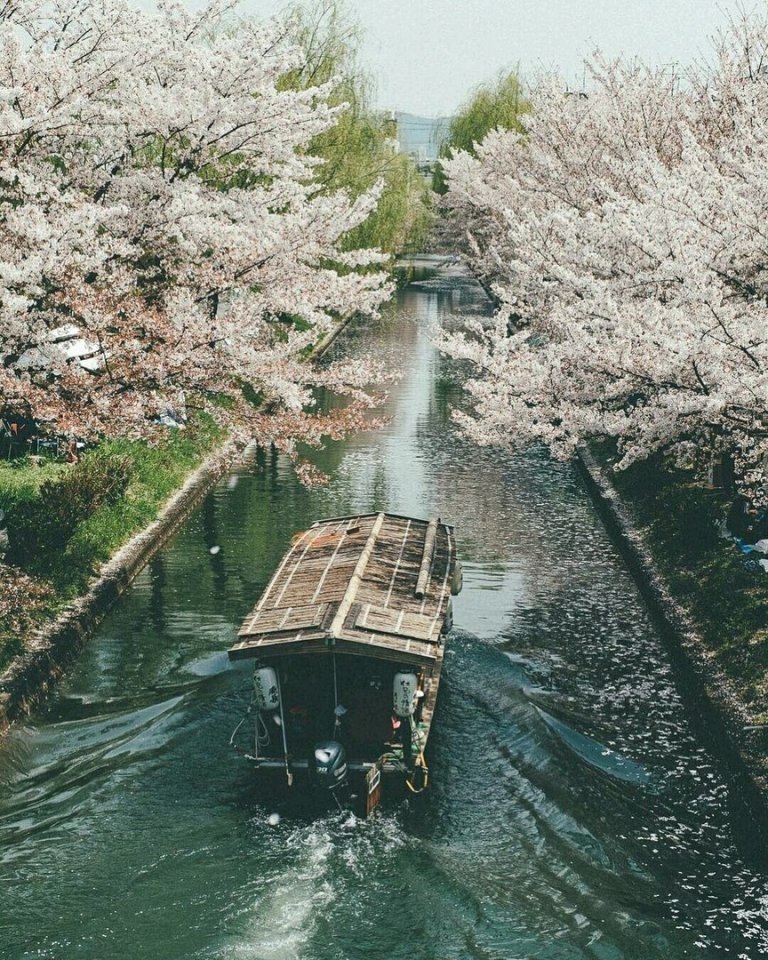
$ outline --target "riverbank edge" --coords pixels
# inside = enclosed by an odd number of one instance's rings
[[[14,659],[0,678],[0,734],[5,733],[12,723],[28,715],[33,708],[43,702],[53,686],[82,649],[87,639],[122,593],[126,590],[148,562],[165,544],[218,481],[234,464],[243,451],[242,445],[229,440],[193,470],[160,510],[155,520],[128,540],[110,559],[104,563],[84,594],[74,600],[57,616],[34,633],[26,643],[24,653]]]
[[[225,473],[246,456],[252,444],[245,445],[227,441],[193,470],[160,510],[156,519],[122,545],[93,578],[86,592],[74,600],[52,620],[34,632],[25,644],[24,653],[14,659],[0,676],[0,736],[7,732],[12,724],[30,714],[34,708],[43,703],[68,666],[76,659],[90,636],[116,602],[152,558],[169,540]],[[341,320],[313,348],[306,358],[308,364],[320,360],[354,318],[350,316]]]
[[[656,563],[641,526],[634,517],[630,503],[617,491],[608,471],[584,446],[577,451],[576,463],[585,485],[602,519],[618,547],[678,666],[683,666],[692,674],[707,717],[716,721],[733,753],[725,757],[739,781],[749,805],[768,815],[768,760],[764,748],[764,730],[750,728],[752,716],[733,682],[715,662],[714,654],[705,642],[689,611],[673,593]]]

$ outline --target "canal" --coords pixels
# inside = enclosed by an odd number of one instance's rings
[[[352,328],[334,348],[348,355],[375,352],[403,374],[386,401],[387,425],[312,454],[331,479],[327,487],[305,490],[283,458],[265,453],[225,478],[109,616],[47,708],[0,743],[0,957],[9,960],[431,960],[758,958],[768,950],[768,864],[731,774],[715,749],[684,677],[679,675],[574,470],[535,452],[516,457],[467,445],[451,423],[451,408],[462,401],[456,367],[431,345],[434,327],[489,312],[480,289],[452,269],[415,271],[415,281],[398,292],[380,320]],[[431,750],[432,789],[420,802],[387,807],[369,823],[341,814],[314,819],[285,813],[275,826],[245,764],[227,745],[250,693],[248,667],[231,667],[224,653],[295,531],[318,517],[381,509],[424,516],[437,513],[454,523],[465,570],[465,590],[458,599]]]

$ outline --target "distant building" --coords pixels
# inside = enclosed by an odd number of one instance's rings
[[[394,112],[397,126],[397,138],[400,144],[400,151],[407,154],[418,164],[428,164],[437,159],[441,143],[447,133],[450,121],[448,117],[431,118],[400,112]]]

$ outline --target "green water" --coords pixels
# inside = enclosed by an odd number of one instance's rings
[[[337,349],[353,355],[374,351],[403,371],[387,402],[388,425],[315,454],[332,482],[311,492],[300,487],[284,459],[266,454],[224,479],[103,624],[47,709],[0,744],[0,957],[60,960],[294,960],[464,960],[761,957],[768,948],[768,865],[754,825],[683,676],[678,675],[574,471],[536,452],[516,458],[466,445],[450,423],[450,407],[459,400],[455,368],[431,346],[430,326],[488,312],[479,290],[449,269],[402,289],[381,321],[351,330]],[[383,509],[426,516],[436,512],[454,523],[465,568],[431,748],[432,789],[421,802],[389,807],[368,823],[341,814],[314,819],[285,812],[276,827],[246,764],[226,746],[248,698],[248,666],[230,667],[224,653],[295,531],[317,517]]]

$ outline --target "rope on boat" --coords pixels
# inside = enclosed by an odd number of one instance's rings
[[[233,731],[228,744],[239,753],[248,759],[256,761],[260,761],[260,748],[264,748],[269,741],[269,732],[260,710],[256,710],[256,717],[254,735],[254,753],[250,753],[235,742],[236,735],[253,711],[254,699],[252,694],[252,699],[246,710],[244,715]]]
[[[417,767],[423,771],[423,782],[421,788],[416,788],[408,777],[405,778],[405,783],[408,789],[414,794],[419,794],[425,791],[428,785],[428,770],[423,753],[420,753],[417,759]]]
[[[427,766],[424,754],[424,739],[421,731],[415,726],[411,726],[412,732],[418,741],[418,752],[411,777],[405,777],[405,783],[408,789],[414,794],[420,794],[427,788],[429,779]],[[421,788],[416,788],[412,781],[413,774],[418,767],[423,771],[423,781]]]
[[[335,653],[333,653],[332,658],[334,693],[334,739],[341,725],[341,719],[338,710],[339,704],[338,689],[337,666]]]
[[[278,672],[277,676],[279,688],[279,705],[282,737],[284,753],[284,763],[288,786],[292,788],[293,782],[293,774],[291,770],[288,755],[287,733],[285,724],[282,692],[281,685],[281,680]]]
[[[234,730],[229,741],[229,745],[237,749],[237,746],[234,742],[235,737],[240,728],[245,722],[248,716],[251,712],[251,706],[249,705],[245,714]]]

